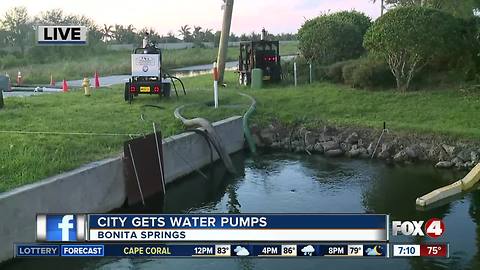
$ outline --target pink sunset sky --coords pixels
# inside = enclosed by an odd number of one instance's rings
[[[62,9],[67,14],[83,14],[93,19],[99,24],[121,24],[125,25],[132,24],[138,29],[145,27],[152,27],[162,34],[172,31],[176,34],[181,25],[196,25],[217,30],[221,27],[222,12],[221,7],[224,1],[220,0],[137,0],[131,1],[115,0],[0,0],[0,19],[7,10],[16,6],[25,6],[31,15],[36,15],[43,11],[51,9]],[[320,14],[342,10],[358,10],[373,18],[378,17],[380,12],[380,4],[374,4],[369,0],[291,0],[287,1],[277,0],[235,0],[232,27],[232,33],[249,33],[253,31],[259,32],[263,26],[272,33],[291,32],[296,32],[305,20],[316,16]]]

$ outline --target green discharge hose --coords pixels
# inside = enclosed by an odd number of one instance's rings
[[[256,147],[255,142],[252,136],[251,132],[249,128],[248,121],[251,115],[255,112],[256,108],[256,100],[252,97],[251,96],[244,93],[238,93],[241,95],[248,98],[252,101],[252,103],[250,107],[244,115],[243,118],[243,123],[244,135],[248,144],[250,151],[255,154],[256,152]]]

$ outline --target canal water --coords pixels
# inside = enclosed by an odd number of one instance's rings
[[[227,175],[222,169],[204,170],[212,178],[207,180],[197,175],[191,176],[176,184],[169,186],[164,206],[159,208],[157,202],[149,209],[134,208],[119,210],[119,212],[188,213],[389,213],[392,220],[425,220],[433,217],[442,218],[446,226],[445,235],[436,241],[450,243],[450,259],[427,259],[423,258],[403,259],[331,259],[326,258],[262,259],[249,258],[237,259],[50,259],[35,259],[17,260],[10,264],[3,266],[7,269],[202,269],[214,270],[219,269],[276,269],[280,270],[307,269],[480,269],[479,237],[480,229],[480,191],[469,193],[433,210],[425,211],[418,211],[415,206],[415,199],[421,195],[460,178],[465,172],[438,170],[428,165],[392,166],[376,161],[341,159],[327,159],[321,156],[311,156],[282,153],[271,153],[252,157],[241,154],[235,156],[236,167],[243,173],[234,177]],[[399,237],[396,242],[419,243],[421,239],[412,237]]]

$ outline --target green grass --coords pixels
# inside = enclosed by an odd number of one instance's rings
[[[94,72],[98,71],[101,76],[124,74],[130,74],[131,70],[131,59],[130,57],[131,51],[111,51],[105,54],[96,55],[84,60],[74,60],[43,64],[32,64],[0,70],[0,74],[8,73],[14,82],[18,71],[22,71],[23,79],[25,84],[49,84],[51,73],[56,81],[77,79],[81,79],[85,76],[93,76]],[[213,63],[217,57],[218,49],[208,48],[191,48],[193,49],[171,50],[163,50],[163,68],[168,71],[175,68],[196,65]],[[281,45],[281,51],[283,55],[287,55],[297,53],[297,43],[289,44]],[[233,61],[238,59],[238,48],[233,47],[228,49],[227,60]]]
[[[140,120],[143,111],[147,119],[155,119],[162,131],[165,137],[182,131],[183,127],[173,116],[174,109],[179,105],[195,103],[196,105],[185,108],[184,114],[190,117],[197,116],[204,117],[212,121],[235,115],[242,115],[248,107],[249,101],[236,93],[240,90],[252,94],[258,101],[258,108],[253,118],[255,123],[268,124],[275,118],[287,124],[302,123],[310,127],[322,121],[347,126],[373,127],[380,129],[384,120],[392,132],[411,132],[436,135],[445,135],[458,138],[479,140],[480,132],[477,115],[480,110],[480,95],[476,93],[465,94],[455,90],[446,90],[415,92],[403,94],[392,91],[377,92],[356,90],[341,86],[323,83],[295,87],[279,86],[255,91],[237,86],[235,73],[229,72],[226,76],[228,87],[220,89],[220,105],[242,104],[242,107],[223,106],[218,110],[205,106],[206,102],[212,101],[211,76],[207,75],[184,79],[189,91],[188,96],[182,96],[178,99],[162,100],[154,96],[139,96],[131,106],[123,101],[122,85],[109,89],[96,90],[91,98],[85,98],[80,91],[21,98],[9,98],[5,100],[5,108],[0,111],[0,130],[56,131],[61,132],[131,133],[152,132],[151,122]],[[16,135],[0,133],[0,192],[8,190],[53,175],[76,168],[83,164],[121,153],[123,143],[128,137],[108,137],[41,135]],[[164,110],[142,108],[146,104],[154,104],[164,107]]]
[[[199,90],[191,90],[187,96],[182,96],[178,99],[162,100],[156,96],[139,96],[131,106],[123,100],[123,87],[119,86],[112,89],[105,89],[95,90],[92,97],[84,97],[81,91],[72,91],[68,93],[52,94],[22,98],[9,98],[5,100],[5,108],[0,111],[0,130],[17,130],[57,132],[127,133],[125,134],[153,132],[151,122],[141,121],[140,116],[143,112],[146,119],[153,119],[157,122],[165,137],[182,131],[183,127],[179,121],[174,118],[173,111],[178,106],[189,103],[204,103],[211,100],[211,91]],[[113,137],[88,136],[32,135],[24,135],[4,134],[0,133],[0,192],[24,185],[49,176],[76,168],[85,163],[111,156],[121,152],[123,143],[129,137],[125,136]],[[198,105],[185,109],[188,116],[197,113],[211,120],[219,120],[232,115],[242,113],[242,109],[224,108],[218,111]],[[152,104],[162,106],[163,110],[141,107],[146,104]],[[199,85],[206,85],[210,77],[197,78]],[[236,103],[237,96],[228,101],[228,97],[224,102]],[[196,79],[187,79],[187,85],[192,84]]]
[[[451,89],[411,92],[404,94],[392,90],[386,91],[376,91],[358,90],[343,86],[326,83],[317,83],[312,85],[301,86],[296,89],[291,87],[266,89],[253,94],[258,101],[258,112],[254,118],[257,123],[267,123],[274,118],[290,124],[299,122],[314,125],[320,122],[325,122],[347,126],[373,127],[381,130],[384,120],[390,130],[400,132],[413,132],[436,135],[445,135],[450,137],[480,140],[480,130],[477,116],[480,110],[480,93],[464,94],[455,89]]]

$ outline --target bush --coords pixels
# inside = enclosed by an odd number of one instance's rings
[[[366,57],[351,62],[343,66],[342,72],[344,83],[352,87],[357,88],[388,88],[393,86],[395,82],[395,78],[393,76],[386,63],[382,61],[372,58]]]
[[[348,22],[351,19],[343,13],[336,13],[329,15],[323,15],[311,20],[306,21],[298,32],[299,48],[305,58],[317,63],[324,64],[331,64],[340,61],[357,58],[365,51],[362,46],[363,36],[362,30],[364,26],[358,26]]]
[[[3,69],[19,66],[25,64],[26,60],[18,57],[17,57],[13,54],[8,54],[0,58],[0,68]]]
[[[353,61],[351,60],[346,60],[348,61],[343,61],[335,63],[325,68],[325,73],[327,80],[328,80],[335,83],[342,83],[344,82],[343,75],[343,68],[347,65],[348,65]]]
[[[360,12],[356,11],[343,11],[332,14],[331,17],[341,22],[350,24],[356,27],[359,32],[360,32],[363,38],[364,33],[365,34],[372,24],[372,22],[370,18],[364,14]]]
[[[402,91],[408,90],[411,80],[419,70],[433,60],[451,55],[455,55],[463,49],[458,46],[463,44],[462,37],[462,27],[460,20],[447,13],[438,10],[421,7],[399,7],[388,12],[377,20],[365,35],[364,42],[364,46],[373,54],[380,56],[386,60],[396,79],[397,88]]]

